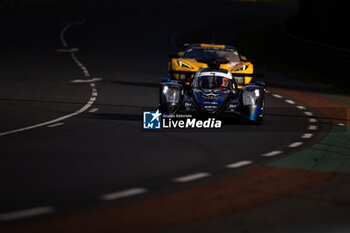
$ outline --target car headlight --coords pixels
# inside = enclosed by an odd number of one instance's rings
[[[167,94],[167,92],[169,88],[168,86],[163,86],[163,93],[166,94]]]
[[[241,86],[245,84],[245,77],[239,76],[234,76],[235,82],[236,80],[237,85]]]
[[[163,89],[163,93],[166,98],[166,100],[167,102],[172,104],[175,103],[175,104],[178,103],[181,93],[181,92],[179,88],[164,86]]]
[[[233,69],[232,71],[242,71],[247,69],[248,67],[248,65],[242,65],[244,66],[240,66],[238,67]]]
[[[186,74],[180,74],[179,77],[180,80],[185,81],[187,77]]]
[[[180,60],[177,60],[179,66],[181,67],[185,67],[191,69],[192,69],[194,68],[190,65]]]
[[[258,98],[260,95],[260,94],[259,90],[253,90],[251,91],[244,91],[243,94],[243,104],[246,106],[251,106],[256,105]]]

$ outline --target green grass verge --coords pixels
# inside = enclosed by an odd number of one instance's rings
[[[326,70],[323,68],[308,61],[289,55],[286,50],[284,43],[284,36],[282,32],[282,25],[273,25],[242,33],[234,39],[232,44],[236,45],[242,53],[249,58],[253,59],[258,64],[264,65],[268,68],[284,74],[294,79],[298,79],[319,86],[321,86],[348,94],[350,94],[350,87],[348,83],[349,78],[340,74],[335,75],[334,70]]]
[[[301,169],[308,170],[316,170],[320,171],[333,172],[350,173],[350,166],[349,159],[350,147],[347,142],[350,140],[350,126],[341,126],[335,125],[324,139],[308,148],[293,154],[270,163],[266,166],[271,166],[280,167]]]

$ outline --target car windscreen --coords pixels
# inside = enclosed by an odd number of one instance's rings
[[[229,79],[225,77],[219,76],[212,75],[208,76],[204,76],[196,77],[196,79],[194,81],[194,88],[201,89],[232,89],[233,87],[233,85],[232,80]]]
[[[183,56],[183,58],[206,60],[216,59],[225,60],[227,60],[233,62],[239,62],[241,61],[240,56],[236,53],[232,51],[219,49],[215,49],[209,48],[211,49],[205,48],[191,48],[187,50]]]

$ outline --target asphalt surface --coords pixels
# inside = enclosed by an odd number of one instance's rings
[[[265,3],[225,2],[225,8],[221,4],[190,2],[185,8],[181,2],[174,5],[154,3],[89,3],[50,5],[5,9],[0,13],[2,32],[0,47],[0,149],[0,214],[15,213],[22,210],[48,206],[59,213],[109,204],[104,195],[140,187],[149,196],[154,192],[171,190],[189,186],[176,181],[177,178],[193,174],[201,174],[209,180],[219,176],[232,175],[232,171],[227,165],[250,160],[249,166],[256,166],[272,159],[264,155],[281,150],[280,156],[306,147],[325,135],[329,127],[326,120],[318,123],[313,138],[299,138],[309,131],[310,117],[306,112],[318,115],[313,109],[296,108],[304,104],[287,97],[275,96],[270,91],[266,97],[266,115],[263,125],[249,125],[238,123],[223,124],[223,130],[211,131],[156,131],[149,132],[142,130],[142,112],[146,109],[156,109],[158,104],[158,87],[160,79],[166,75],[168,55],[175,52],[182,42],[196,42],[192,31],[209,27],[218,29],[216,34],[203,35],[203,42],[229,43],[235,34],[262,24],[280,23],[296,11],[294,4]],[[90,80],[91,82],[71,82],[74,80]],[[267,86],[269,78],[274,73],[267,73]],[[73,48],[79,48],[77,52],[68,52]],[[301,142],[300,146],[291,146],[296,142]],[[21,221],[21,218],[14,218],[10,221]],[[241,173],[239,168],[233,172]]]

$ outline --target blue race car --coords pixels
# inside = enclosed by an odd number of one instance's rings
[[[224,116],[234,117],[247,120],[250,122],[258,123],[262,121],[264,116],[265,86],[264,82],[258,82],[248,84],[239,89],[233,76],[228,70],[219,68],[221,64],[227,61],[212,61],[207,63],[209,67],[201,69],[195,72],[190,86],[185,85],[184,81],[174,80],[167,78],[162,79],[160,90],[160,109],[163,114],[189,113],[193,115]],[[252,74],[243,74],[246,75],[254,75]]]

